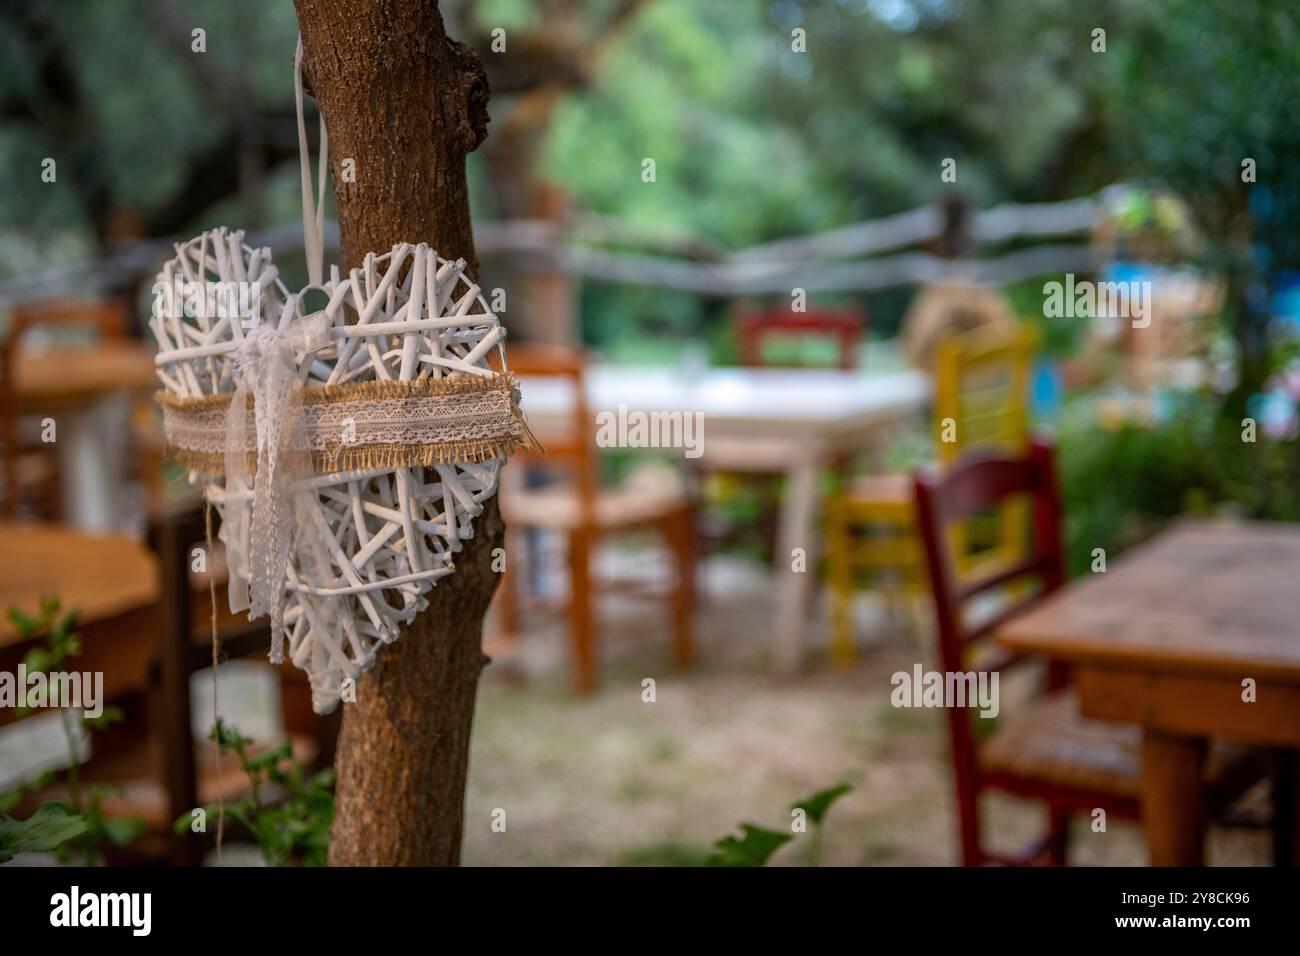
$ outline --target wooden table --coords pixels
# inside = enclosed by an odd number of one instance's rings
[[[1011,649],[1064,660],[1073,665],[1082,711],[1088,717],[1141,724],[1143,729],[1141,798],[1151,861],[1157,865],[1201,865],[1206,814],[1200,781],[1208,738],[1226,738],[1277,748],[1300,749],[1300,525],[1184,521],[1110,565],[1107,571],[1077,580],[1001,630],[998,638]]]
[[[155,369],[155,348],[148,343],[125,340],[107,340],[86,348],[65,348],[19,353],[15,366],[15,391],[20,401],[51,409],[77,405],[111,392],[149,390],[160,388]]]
[[[881,373],[780,369],[708,368],[692,374],[679,369],[596,365],[587,371],[587,402],[593,415],[620,411],[702,413],[703,419],[702,463],[710,468],[734,471],[778,472],[786,476],[779,523],[775,569],[779,580],[773,638],[773,656],[776,669],[785,673],[799,668],[804,650],[806,609],[812,572],[792,570],[791,556],[796,548],[804,549],[807,569],[815,567],[817,548],[815,522],[818,510],[818,472],[839,456],[875,450],[890,429],[916,416],[930,392],[927,377],[912,371]],[[523,408],[538,431],[565,426],[573,398],[564,394],[568,384],[559,380],[523,378],[521,384]]]
[[[59,597],[63,611],[80,608],[78,630],[84,637],[82,653],[71,663],[78,671],[103,671],[105,697],[144,685],[149,659],[155,653],[159,584],[156,558],[144,544],[126,537],[89,535],[52,527],[0,524],[0,671],[13,672],[28,648],[7,617],[12,606],[33,614],[42,598]]]
[[[60,459],[65,520],[80,529],[91,531],[118,530],[124,490],[125,454],[131,447],[131,394],[158,388],[152,344],[110,339],[90,347],[21,352],[15,362],[14,389],[22,413],[55,419],[56,445]]]

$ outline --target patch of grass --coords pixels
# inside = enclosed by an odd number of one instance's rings
[[[931,711],[924,708],[896,707],[890,703],[886,703],[877,709],[873,717],[876,729],[888,735],[901,734],[931,735],[941,726],[937,718],[939,711]]]
[[[865,723],[870,741],[866,751],[875,761],[888,760],[930,738],[943,729],[940,712],[917,708],[898,708],[887,702],[875,710]]]
[[[678,841],[665,841],[630,849],[621,855],[617,861],[618,865],[634,866],[703,867],[711,854],[710,849]]]
[[[680,758],[682,751],[681,745],[676,738],[666,735],[662,735],[653,740],[649,747],[648,759],[652,762],[659,763],[670,762]]]
[[[633,774],[624,778],[618,783],[615,795],[618,800],[628,803],[639,803],[654,799],[671,795],[671,789],[660,782],[642,774]]]

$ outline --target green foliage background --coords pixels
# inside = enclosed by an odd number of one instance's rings
[[[1231,500],[1251,516],[1294,517],[1295,441],[1263,443],[1243,455],[1236,434],[1252,395],[1281,364],[1267,303],[1279,280],[1300,268],[1300,178],[1292,172],[1300,149],[1300,4],[1254,0],[645,0],[586,84],[564,97],[549,129],[538,175],[566,190],[575,209],[630,219],[670,235],[693,235],[726,251],[785,236],[827,230],[940,199],[953,189],[936,175],[943,158],[958,160],[960,194],[978,205],[1084,196],[1117,181],[1163,186],[1188,199],[1204,242],[1193,256],[1229,282],[1224,325],[1238,359],[1238,384],[1227,396],[1205,396],[1156,426],[1101,430],[1093,418],[1064,423],[1062,443],[1077,540],[1123,540],[1161,516]],[[148,219],[173,200],[186,171],[250,115],[292,113],[290,66],[297,26],[291,2],[90,0],[55,5],[39,0],[11,0],[0,8],[0,105],[0,279],[55,261],[73,262],[101,254],[104,212],[128,207]],[[666,363],[692,339],[716,360],[729,359],[728,302],[643,287],[586,282],[580,292],[582,337],[614,358]],[[504,28],[513,56],[555,38],[561,21],[580,31],[603,23],[620,0],[589,0],[563,22],[557,0],[442,0],[450,34],[470,38]],[[188,229],[227,222],[255,228],[297,221],[297,164],[289,158],[250,188],[201,211]],[[903,287],[863,296],[876,336],[892,335],[915,290]],[[494,189],[481,154],[469,160],[476,213],[491,216]],[[1044,325],[1045,354],[1059,359],[1076,351],[1079,327]],[[1007,291],[1024,315],[1038,313],[1042,278]],[[59,187],[34,185],[44,156],[59,160]],[[206,30],[207,51],[197,60],[187,40],[192,26]],[[499,124],[514,102],[500,90],[490,106]],[[1240,181],[1245,156],[1257,161],[1258,182]],[[645,157],[656,160],[656,182],[640,181]],[[806,31],[806,53],[791,49],[796,29]],[[1094,51],[1096,30],[1105,30],[1105,52]],[[270,135],[253,123],[247,138]]]

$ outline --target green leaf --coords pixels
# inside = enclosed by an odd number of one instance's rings
[[[16,607],[9,607],[7,615],[17,631],[25,638],[31,637],[39,629],[40,621],[36,618],[26,614]]]
[[[125,847],[142,834],[144,830],[144,824],[142,820],[128,818],[101,821],[100,828],[107,839],[116,847]]]
[[[51,669],[53,658],[45,647],[37,646],[28,651],[23,659],[23,663],[28,673],[45,672]]]
[[[739,840],[731,834],[714,843],[716,850],[705,864],[709,866],[755,867],[764,866],[774,852],[792,839],[791,835],[770,830],[748,823],[741,823],[740,828],[743,834]]]
[[[251,758],[247,761],[249,769],[262,770],[274,770],[281,761],[292,759],[292,742],[286,741],[255,757]]]
[[[102,729],[112,724],[122,722],[125,718],[124,713],[120,707],[114,706],[105,706],[98,717],[83,716],[82,721],[85,726],[95,729]]]
[[[820,825],[829,809],[838,799],[852,790],[850,785],[842,783],[838,785],[818,792],[792,805],[791,810],[802,809],[810,820],[815,824]]]
[[[207,738],[217,743],[223,753],[229,749],[240,750],[252,742],[250,738],[243,737],[237,730],[218,718]]]
[[[62,805],[44,804],[27,820],[18,821],[6,816],[0,819],[0,863],[6,862],[20,852],[52,852],[68,841],[86,832],[88,826],[81,817],[68,814]]]

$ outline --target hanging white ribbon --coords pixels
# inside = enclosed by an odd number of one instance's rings
[[[301,295],[289,297],[279,326],[260,325],[246,332],[234,357],[238,383],[227,414],[225,444],[227,510],[224,529],[230,572],[228,589],[231,612],[248,610],[250,619],[269,615],[272,635],[270,658],[277,663],[283,659],[285,588],[291,557],[297,553],[299,573],[314,570],[308,577],[319,581],[327,553],[320,538],[320,501],[310,483],[314,473],[308,441],[301,428],[301,384],[298,379],[298,357],[328,346],[331,317],[323,312],[300,318]],[[328,147],[323,116],[320,121],[320,154],[317,195],[313,196],[305,119],[302,74],[303,44],[299,34],[294,59],[294,72],[303,210],[304,246],[310,285],[319,288],[324,278],[324,208]],[[255,474],[250,477],[246,447],[248,395],[253,397],[257,453]]]
[[[300,172],[303,208],[304,240],[309,279],[311,285],[320,285],[323,280],[324,258],[324,202],[328,161],[328,144],[323,114],[319,123],[320,155],[318,165],[318,184],[314,200],[312,190],[309,153],[304,115],[304,95],[301,65],[303,53],[302,38],[299,34],[294,61],[294,78],[300,158]]]
[[[331,318],[325,311],[297,319],[299,299],[296,295],[285,304],[286,320],[280,327],[260,326],[247,332],[235,356],[238,384],[227,413],[225,455],[228,534],[224,534],[230,565],[229,599],[232,613],[248,609],[250,619],[269,614],[272,632],[271,661],[283,660],[284,593],[291,554],[298,552],[300,571],[310,566],[319,573],[320,542],[314,539],[321,525],[310,512],[321,507],[310,482],[314,475],[308,439],[301,427],[301,386],[298,380],[298,356],[316,351],[330,342]],[[257,454],[255,475],[250,477],[246,442],[248,395],[253,397]]]

